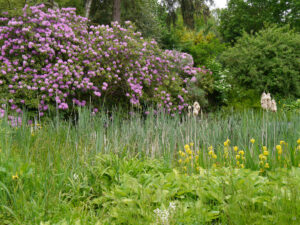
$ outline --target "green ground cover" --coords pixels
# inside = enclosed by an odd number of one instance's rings
[[[295,224],[299,221],[300,203],[299,192],[300,188],[299,147],[298,143],[300,122],[298,113],[291,112],[266,113],[248,110],[240,112],[221,112],[213,114],[203,115],[199,118],[175,118],[164,115],[143,117],[138,114],[127,119],[122,119],[120,112],[113,113],[109,116],[101,112],[95,118],[86,111],[81,111],[76,122],[55,120],[32,126],[23,125],[17,128],[11,127],[4,118],[0,124],[0,224],[7,224],[231,224]],[[168,209],[169,216],[159,215],[158,209],[165,215]],[[282,146],[280,155],[277,146]],[[189,157],[188,161],[178,162]],[[209,154],[211,147],[214,154]],[[256,142],[251,143],[252,137]],[[266,158],[261,159],[260,154]],[[239,150],[235,151],[237,145]]]

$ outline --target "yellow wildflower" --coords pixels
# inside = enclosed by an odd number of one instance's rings
[[[192,143],[191,141],[190,146],[193,147],[194,145],[193,141]]]
[[[259,164],[262,165],[265,163],[263,161],[259,161]]]
[[[238,167],[240,164],[240,162],[238,161],[236,163]]]
[[[268,156],[269,154],[269,152],[268,151],[264,151],[263,154],[263,155]]]
[[[190,149],[189,145],[187,143],[184,147],[185,151],[186,150]]]
[[[282,154],[282,149],[281,145],[276,145],[276,149],[278,153],[278,154]]]
[[[264,167],[267,168],[269,168],[269,164],[267,162]]]
[[[242,157],[243,162],[245,159],[245,157]]]
[[[281,145],[285,144],[285,141],[280,141],[280,145]]]
[[[17,174],[17,173],[11,177],[13,178],[11,179],[15,180],[19,178]]]
[[[250,141],[253,145],[255,143],[255,139],[253,138],[252,137]]]
[[[187,154],[192,155],[192,152],[189,148],[187,151]]]
[[[211,149],[208,154],[211,156],[213,155],[213,151]]]
[[[233,148],[236,153],[238,150],[238,146],[234,146],[234,148]]]
[[[239,160],[240,159],[240,155],[236,155],[236,160]]]
[[[243,156],[244,155],[244,151],[242,149],[240,152],[239,150],[239,154]]]
[[[297,141],[297,144],[300,145],[300,137]]]
[[[213,150],[213,146],[209,146],[208,149],[210,151],[212,151]]]
[[[263,146],[263,151],[267,151],[267,147],[265,146]]]
[[[224,142],[224,146],[227,147],[229,146],[230,142],[230,140],[228,139]]]
[[[181,163],[182,163],[182,159],[179,159],[178,162]]]
[[[216,163],[214,163],[212,166],[215,168],[217,167]],[[299,164],[300,165],[300,164]],[[300,166],[299,167],[300,167]]]
[[[198,154],[197,156],[196,154],[195,159],[198,160],[199,158]]]
[[[217,159],[217,155],[215,154],[214,154],[211,156],[215,159]]]
[[[261,160],[266,160],[267,158],[265,155],[261,154],[259,156],[260,161]]]
[[[244,168],[244,164],[241,164],[240,167],[243,168]]]

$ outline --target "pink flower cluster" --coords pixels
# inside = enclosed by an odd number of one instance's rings
[[[44,111],[56,109],[67,110],[71,108],[86,106],[88,101],[95,107],[102,105],[104,99],[112,104],[122,100],[129,106],[141,107],[146,104],[154,104],[171,113],[180,112],[188,105],[184,102],[188,95],[186,88],[194,74],[206,72],[199,68],[193,68],[193,60],[190,55],[173,51],[162,51],[155,41],[145,41],[139,32],[135,32],[133,25],[128,21],[125,27],[121,27],[118,23],[114,23],[110,26],[88,26],[86,18],[76,15],[75,10],[71,8],[55,9],[47,9],[42,5],[31,7],[24,7],[22,16],[11,18],[5,15],[0,16],[0,85],[1,103],[7,104],[12,111],[21,112],[23,108],[38,111],[41,117]]]

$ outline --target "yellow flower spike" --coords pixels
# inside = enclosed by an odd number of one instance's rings
[[[263,146],[263,151],[267,151],[267,147],[265,146]]]
[[[263,154],[264,156],[268,156],[269,154],[269,152],[268,151],[264,151]]]
[[[187,143],[184,147],[185,151],[186,150],[190,149],[189,145]]]
[[[198,160],[199,158],[198,154],[197,156],[196,154],[195,159]]]
[[[177,161],[181,164],[182,163],[182,159],[180,159]]]
[[[213,146],[209,146],[208,149],[210,151],[212,151],[213,150]]]
[[[266,163],[264,167],[267,168],[269,168],[269,163]]]
[[[227,147],[229,146],[230,142],[230,140],[228,139],[224,142],[224,146]]]
[[[192,156],[190,156],[189,158],[191,161],[192,157]]]
[[[276,149],[278,153],[278,154],[282,154],[282,149],[281,145],[276,145]]]
[[[259,164],[262,165],[265,163],[263,161],[259,161]]]
[[[193,141],[192,143],[191,141],[190,146],[193,147],[194,145]]]
[[[285,144],[285,141],[280,141],[280,145],[281,145]]]
[[[300,145],[300,137],[297,141],[297,144]]]
[[[260,160],[262,160],[264,156],[263,154],[260,154],[259,157]]]
[[[17,180],[19,178],[17,172],[16,174],[12,176],[12,178],[13,180]]]
[[[241,164],[240,167],[241,168],[243,169],[244,168],[244,164]]]
[[[243,156],[244,155],[244,151],[242,150],[241,150],[238,152],[240,153],[238,154]]]
[[[213,151],[211,149],[208,154],[211,156],[213,155]]]
[[[234,148],[233,148],[236,153],[238,150],[238,146],[234,146]]]
[[[215,154],[214,153],[212,157],[215,159],[217,159],[217,155]]]
[[[251,138],[250,141],[253,145],[255,143],[255,139],[253,138]]]
[[[240,162],[238,161],[236,163],[238,167],[240,164]]]
[[[239,160],[240,159],[240,155],[236,155],[236,160]]]

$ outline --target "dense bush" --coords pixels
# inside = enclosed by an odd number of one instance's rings
[[[0,82],[1,86],[0,97],[1,103],[18,112],[22,112],[21,108],[26,108],[32,110],[39,110],[41,116],[45,111],[57,109],[69,110],[80,106],[84,106],[88,103],[95,107],[95,112],[102,105],[110,105],[121,104],[125,107],[142,107],[148,104],[156,105],[170,113],[181,112],[186,105],[185,100],[187,93],[186,87],[191,77],[206,71],[199,68],[193,68],[193,63],[178,63],[187,55],[175,54],[170,51],[162,51],[155,41],[145,41],[129,21],[125,28],[115,23],[111,26],[88,26],[87,19],[75,14],[75,9],[68,8],[54,10],[50,9],[46,11],[43,5],[31,7],[24,7],[22,16],[16,17],[11,17],[4,15],[0,19],[0,43],[1,47],[0,66]]]
[[[273,26],[259,32],[255,35],[244,34],[237,42],[235,46],[229,49],[222,56],[222,61],[229,70],[234,82],[240,88],[249,90],[250,89],[254,90],[257,94],[261,94],[264,90],[281,97],[290,96],[300,96],[300,65],[299,61],[300,55],[300,34],[294,32],[287,27],[279,28]]]

